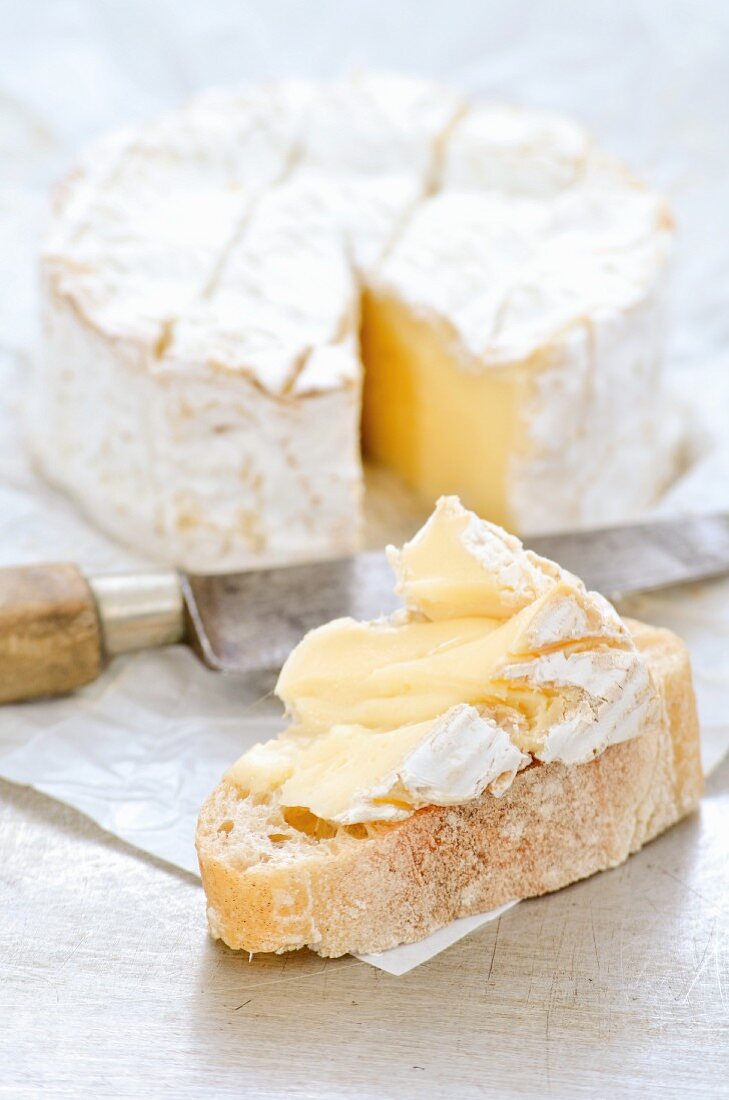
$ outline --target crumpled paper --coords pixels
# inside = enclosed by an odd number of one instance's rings
[[[403,0],[394,16],[390,0],[355,5],[329,0],[313,7],[288,0],[266,7],[251,2],[195,4],[177,0],[127,0],[123,8],[95,0],[39,1],[25,6],[0,0],[3,31],[0,41],[0,565],[45,559],[74,560],[95,571],[144,565],[142,559],[99,533],[35,475],[25,455],[21,413],[30,359],[37,353],[36,254],[44,226],[47,189],[86,141],[105,128],[132,122],[181,101],[206,85],[297,74],[327,75],[358,64],[432,73],[471,92],[565,111],[583,119],[611,149],[669,194],[682,231],[674,286],[676,306],[670,355],[677,395],[695,421],[687,471],[658,509],[665,514],[729,509],[729,323],[725,304],[729,283],[729,223],[723,214],[729,146],[724,106],[729,96],[729,9],[718,0],[699,0],[683,9],[647,0],[611,9],[609,19],[576,4],[545,5],[539,0],[455,0],[423,17],[421,0]],[[198,806],[231,761],[250,744],[278,730],[281,717],[263,682],[228,680],[206,671],[187,650],[176,648],[117,660],[98,682],[67,699],[5,707],[0,712],[0,775],[69,803],[130,844],[188,872],[197,873],[192,842]],[[630,600],[621,610],[676,629],[690,644],[698,693],[705,767],[709,769],[729,747],[729,581]],[[364,959],[392,973],[405,973],[507,908],[463,919],[419,943]],[[417,526],[417,509],[385,483],[376,485],[369,499],[376,538],[399,538]]]

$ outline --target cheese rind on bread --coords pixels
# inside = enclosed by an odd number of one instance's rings
[[[283,807],[300,808],[336,825],[402,820],[424,805],[455,805],[480,796],[488,787],[496,797],[505,793],[518,771],[535,761],[585,763],[613,744],[638,736],[655,721],[660,708],[658,691],[629,633],[610,604],[556,564],[525,551],[518,539],[467,511],[456,498],[442,498],[424,528],[399,551],[389,550],[407,608],[387,619],[363,622],[342,618],[310,632],[290,655],[279,676],[277,691],[294,723],[279,739],[248,751],[229,771],[228,779],[255,796],[275,794]]]
[[[441,500],[426,526],[403,548],[389,552],[406,609],[375,622],[334,621],[306,636],[282,670],[278,686],[293,722],[279,737],[251,748],[233,765],[201,809],[196,841],[211,933],[235,949],[281,952],[307,946],[325,956],[375,952],[420,939],[456,918],[487,911],[512,900],[546,893],[621,862],[696,806],[702,787],[697,715],[686,648],[674,634],[620,619],[610,604],[556,564],[524,551],[518,540],[469,513],[453,498]]]

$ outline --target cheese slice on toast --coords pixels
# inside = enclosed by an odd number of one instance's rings
[[[379,951],[424,937],[455,918],[488,910],[507,901],[545,893],[619,863],[696,806],[702,787],[697,718],[687,651],[675,634],[621,619],[607,601],[557,565],[524,550],[519,540],[464,509],[456,498],[442,498],[425,527],[400,550],[389,550],[405,608],[391,617],[366,623],[338,619],[308,634],[287,660],[276,686],[293,722],[279,737],[249,750],[234,764],[201,810],[197,842],[211,933],[236,949],[279,952],[305,946],[327,956]]]

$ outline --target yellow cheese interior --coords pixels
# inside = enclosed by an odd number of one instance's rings
[[[507,481],[511,459],[524,445],[518,412],[523,405],[526,385],[525,368],[517,365],[470,372],[447,325],[417,317],[405,304],[386,296],[375,297],[371,292],[364,294],[361,345],[365,373],[362,423],[363,453],[397,472],[430,505],[442,494],[453,493],[480,515],[507,528],[514,527],[508,504]]]
[[[248,792],[261,795],[278,789],[283,806],[302,807],[325,820],[334,820],[356,801],[359,793],[375,790],[385,777],[397,772],[410,754],[432,731],[436,722],[458,703],[483,708],[508,730],[513,742],[524,752],[538,745],[552,721],[561,715],[565,699],[498,675],[506,657],[529,656],[529,628],[549,600],[562,598],[558,581],[548,580],[515,543],[522,607],[510,613],[487,557],[475,557],[465,549],[462,536],[472,517],[461,508],[442,501],[430,522],[399,554],[398,568],[410,578],[424,609],[434,608],[432,619],[421,611],[389,620],[362,622],[338,619],[309,633],[289,657],[279,677],[277,691],[297,724],[275,741],[254,747],[235,764],[228,776]],[[540,577],[547,590],[536,593]],[[505,533],[505,553],[513,549]]]
[[[324,731],[336,725],[352,724],[372,730],[386,730],[434,719],[458,703],[481,704],[493,698],[490,673],[506,652],[521,626],[517,616],[501,625],[489,619],[466,618],[435,622],[413,622],[399,626],[363,623],[348,619],[337,620],[308,634],[285,663],[276,691],[293,710],[303,726],[312,731]]]
[[[398,807],[410,797],[398,778],[411,753],[437,732],[438,724],[456,705],[467,704],[498,726],[522,754],[535,753],[575,704],[574,689],[545,683],[524,672],[533,658],[560,650],[567,652],[594,646],[601,635],[600,611],[586,611],[580,604],[584,591],[554,565],[524,551],[517,539],[480,522],[452,499],[440,501],[432,518],[419,534],[393,557],[413,611],[370,623],[341,618],[310,632],[291,654],[280,674],[276,690],[296,723],[285,735],[249,751],[233,767],[228,776],[247,791],[261,795],[277,789],[283,807],[302,808],[327,821],[372,820],[350,813],[370,812],[377,801]],[[560,623],[580,622],[579,633]]]
[[[313,813],[328,820],[333,820],[350,806],[359,791],[370,789],[402,764],[409,751],[419,743],[431,727],[431,721],[379,733],[358,726],[340,726],[313,740],[298,758],[295,769],[282,787],[281,798],[284,804],[290,806],[305,806]],[[392,800],[383,798],[384,803]]]
[[[520,568],[508,570],[508,558],[521,553],[521,546],[517,539],[503,532],[494,549],[507,564],[505,571],[484,567],[483,550],[478,544],[480,525],[469,512],[444,502],[413,539],[398,552],[391,548],[388,552],[398,575],[397,590],[408,607],[417,607],[431,621],[468,617],[506,619],[531,602],[550,585],[545,576],[553,576],[548,563],[532,564],[526,555],[521,554]]]
[[[230,770],[229,778],[248,791],[259,795],[278,788],[284,806],[301,806],[330,821],[350,805],[358,791],[369,789],[403,764],[409,752],[423,740],[438,718],[460,702],[486,707],[489,713],[507,723],[514,743],[524,751],[539,745],[552,721],[562,714],[563,699],[498,679],[498,665],[509,652],[518,651],[523,632],[541,601],[504,621],[476,617],[395,625],[338,620],[309,633],[292,654],[282,671],[276,691],[296,715],[297,724],[287,735],[248,751]]]
[[[351,806],[359,791],[371,789],[386,775],[397,769],[411,750],[419,744],[433,724],[429,721],[383,732],[377,732],[353,725],[337,727],[313,739],[304,737],[295,729],[274,741],[258,746],[239,759],[228,772],[228,778],[251,793],[261,795],[279,787],[282,805],[292,807],[304,807],[317,816],[331,821]],[[379,802],[391,804],[396,800],[382,797]]]

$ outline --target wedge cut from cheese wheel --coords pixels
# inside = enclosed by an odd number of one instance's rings
[[[430,81],[379,74],[360,74],[327,84],[292,81],[239,92],[213,92],[139,130],[110,136],[90,151],[59,188],[43,262],[44,352],[38,363],[30,437],[40,464],[101,526],[153,556],[199,571],[224,570],[346,553],[360,544],[362,484],[361,451],[405,478],[429,508],[438,494],[455,492],[480,513],[513,529],[530,531],[626,518],[655,500],[675,469],[676,431],[661,394],[662,286],[673,233],[665,204],[594,147],[579,125],[543,113],[472,104]]]

